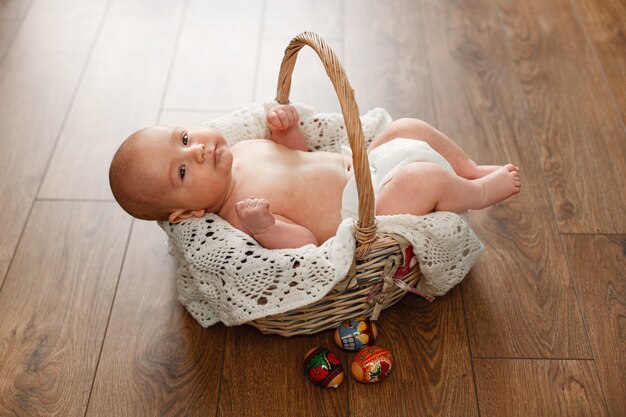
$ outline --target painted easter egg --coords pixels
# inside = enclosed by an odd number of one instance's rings
[[[326,388],[336,388],[344,381],[344,369],[336,355],[326,348],[321,347],[317,347],[308,351],[305,356],[303,363],[305,372],[314,384]]]
[[[372,344],[377,337],[378,333],[376,325],[373,322],[366,318],[357,318],[344,321],[336,330],[334,335],[335,343],[341,348],[345,350],[355,352],[360,350],[365,346]]]
[[[375,346],[365,346],[355,357],[352,362],[351,369],[351,373],[357,381],[364,383],[373,383],[381,381],[390,375],[393,365],[393,357],[388,349]]]

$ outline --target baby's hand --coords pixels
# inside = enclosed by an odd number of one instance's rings
[[[270,109],[267,115],[267,122],[268,126],[272,131],[283,130],[288,129],[298,122],[300,116],[294,106],[290,105],[279,105]]]
[[[263,233],[269,230],[269,228],[275,224],[275,219],[269,210],[269,202],[265,199],[261,199],[254,197],[235,203],[235,209],[241,223],[254,234],[258,234]]]

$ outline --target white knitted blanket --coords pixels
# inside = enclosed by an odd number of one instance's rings
[[[220,321],[227,325],[237,325],[266,316],[281,313],[310,304],[324,297],[340,281],[346,276],[351,266],[355,248],[354,227],[351,218],[342,222],[335,237],[318,247],[311,245],[296,249],[276,250],[265,249],[249,236],[233,227],[216,215],[209,214],[200,219],[190,219],[175,225],[159,222],[169,237],[169,252],[178,260],[177,285],[179,300],[202,326],[207,327]],[[463,279],[484,248],[463,216],[448,212],[436,212],[423,216],[398,215],[377,217],[379,232],[402,235],[411,243],[423,275],[417,287],[424,294],[436,296],[442,295]],[[348,144],[341,114],[314,114],[310,108],[296,104],[299,112],[301,128],[307,139],[310,151],[318,150],[340,152],[341,146]],[[277,103],[269,103],[264,106],[252,104],[206,124],[218,128],[231,145],[242,140],[270,137],[265,121],[266,109]],[[361,117],[366,143],[392,121],[386,110],[378,108]]]

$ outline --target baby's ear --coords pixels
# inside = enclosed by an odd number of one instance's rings
[[[205,209],[195,210],[188,210],[180,209],[173,212],[169,215],[169,222],[174,224],[178,223],[183,220],[193,217],[203,217],[207,211]]]

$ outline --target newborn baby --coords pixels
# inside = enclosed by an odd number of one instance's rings
[[[271,140],[259,139],[242,141],[230,147],[219,131],[211,128],[184,129],[159,126],[146,128],[134,133],[120,146],[111,163],[109,177],[113,195],[122,208],[135,217],[147,220],[168,220],[174,224],[192,217],[201,217],[208,213],[216,213],[236,228],[250,235],[266,248],[275,249],[300,247],[309,244],[319,245],[334,236],[343,217],[355,217],[357,208],[356,184],[352,172],[352,160],[349,153],[307,152],[306,142],[298,124],[299,115],[292,105],[282,105],[272,108],[266,116],[271,133]],[[388,126],[374,139],[368,150],[376,201],[376,215],[405,214],[422,215],[436,210],[457,212],[487,207],[520,192],[519,168],[511,164],[504,166],[479,166],[452,140],[426,123],[415,119],[399,119]]]

